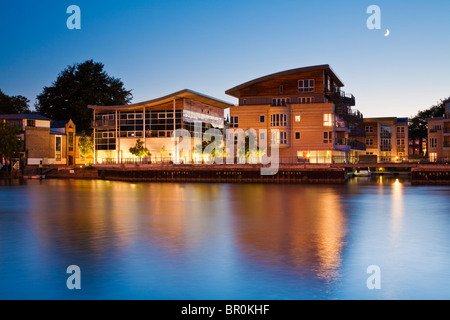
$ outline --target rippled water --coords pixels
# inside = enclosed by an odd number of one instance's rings
[[[294,185],[127,183],[103,181],[61,180],[28,181],[12,183],[0,182],[0,299],[297,299],[450,299],[450,187],[428,186],[411,186],[408,181],[373,179],[353,181],[346,185]],[[68,290],[66,269],[70,264],[81,267],[81,290]],[[380,267],[381,290],[369,290],[366,283],[369,276],[366,269],[372,264]]]

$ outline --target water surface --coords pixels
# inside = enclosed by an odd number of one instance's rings
[[[450,187],[430,186],[411,186],[408,181],[376,178],[353,180],[348,185],[272,185],[250,184],[140,183],[111,182],[100,180],[53,180],[14,182],[0,182],[0,299],[450,299]],[[66,269],[70,264],[81,267],[81,290],[68,290]],[[381,290],[367,289],[367,267],[376,264],[381,270]]]

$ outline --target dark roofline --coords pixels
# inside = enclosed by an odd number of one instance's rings
[[[335,79],[340,87],[344,87],[344,84],[339,78],[328,64],[321,65],[311,66],[293,69],[288,70],[271,74],[249,81],[225,91],[226,94],[236,97],[240,97],[234,93],[252,85],[265,81],[280,77],[298,73],[305,72],[323,70],[327,70],[331,72],[331,74]]]
[[[145,106],[149,106],[161,104],[171,100],[175,98],[194,98],[202,102],[208,103],[216,107],[224,109],[234,106],[234,104],[221,100],[212,97],[189,89],[184,89],[168,95],[155,99],[133,104],[112,106],[104,106],[88,105],[88,108],[92,109],[101,110],[113,110],[128,109],[139,108]]]
[[[37,120],[48,121],[52,121],[52,120],[48,118],[38,114],[0,114],[0,119],[9,120],[24,120],[22,119],[31,120]]]

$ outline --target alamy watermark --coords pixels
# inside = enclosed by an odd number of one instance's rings
[[[368,289],[371,290],[377,289],[377,290],[381,289],[381,270],[379,266],[377,265],[370,265],[367,269],[367,274],[371,274],[370,275],[367,280],[366,283]]]
[[[172,134],[172,139],[175,143],[175,154],[187,154],[194,149],[194,155],[191,162],[191,157],[175,157],[174,163],[179,164],[183,163],[188,164],[199,164],[203,163],[210,164],[224,164],[224,158],[226,164],[254,164],[271,165],[267,167],[261,167],[260,171],[261,175],[275,175],[279,169],[279,147],[280,143],[279,138],[280,134],[279,130],[271,130],[270,145],[270,157],[268,154],[269,148],[268,143],[268,130],[264,129],[249,129],[245,131],[242,129],[226,129],[224,135],[221,130],[213,128],[209,129],[202,133],[202,122],[194,122],[194,135],[193,140],[190,131],[183,129],[176,129]],[[209,144],[203,148],[203,142],[208,142]]]
[[[75,289],[80,290],[81,288],[81,270],[79,266],[75,265],[71,265],[67,268],[66,272],[67,274],[71,274],[68,278],[66,282],[66,285],[69,290],[73,290]]]
[[[69,30],[71,30],[75,29],[80,30],[81,28],[81,10],[79,6],[75,5],[71,5],[67,8],[66,13],[71,15],[67,18],[66,25]]]

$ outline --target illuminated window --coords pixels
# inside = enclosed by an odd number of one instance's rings
[[[295,122],[300,122],[301,120],[301,116],[299,115],[295,115]]]
[[[323,119],[324,120],[324,124],[322,125],[330,127],[333,125],[332,117],[332,114],[324,114]]]

